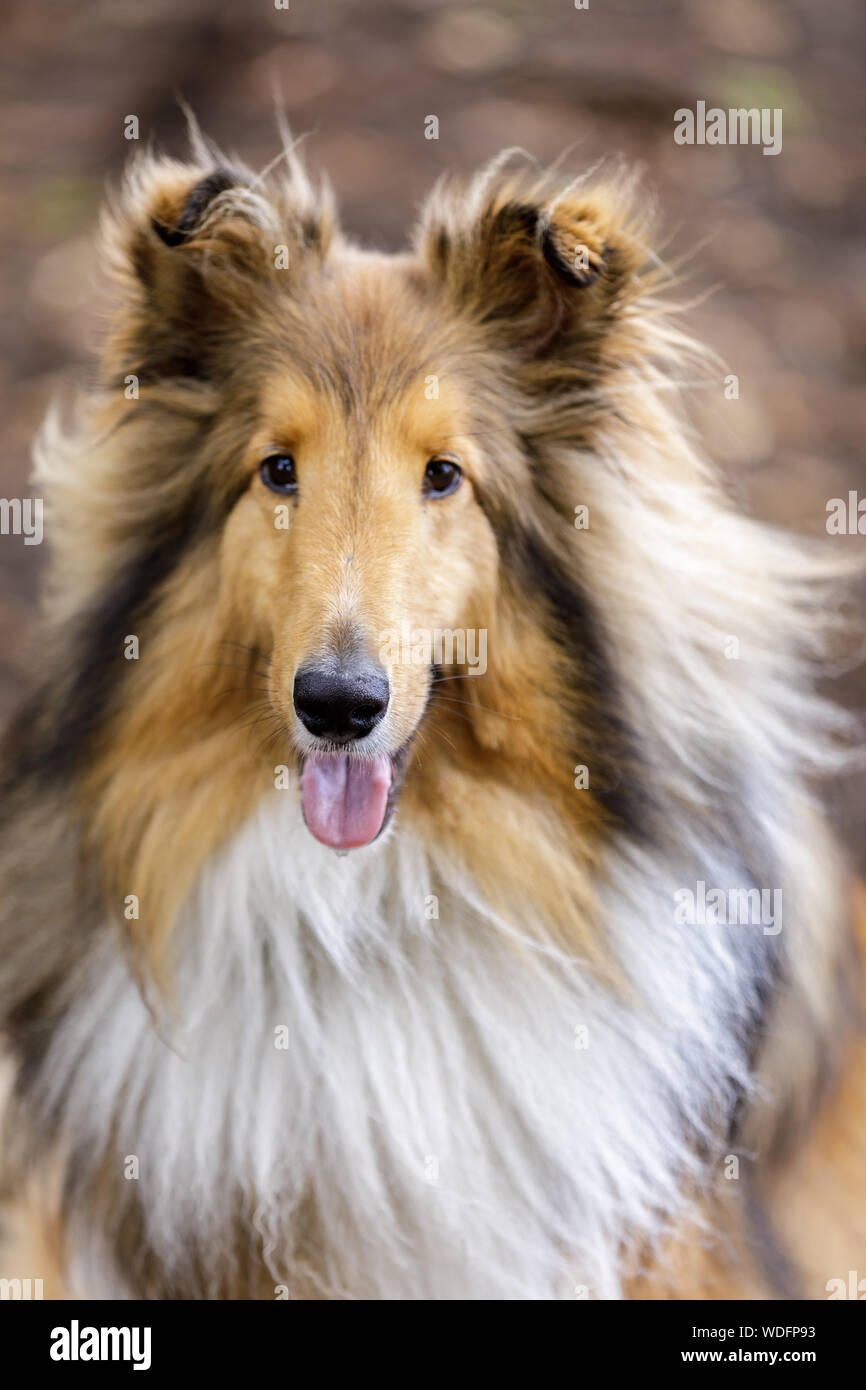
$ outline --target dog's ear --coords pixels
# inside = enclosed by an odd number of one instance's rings
[[[483,174],[467,192],[439,189],[430,197],[422,222],[421,251],[430,270],[442,284],[454,307],[488,329],[502,344],[535,356],[562,347],[571,334],[599,336],[625,305],[646,255],[621,191],[610,189],[556,191],[545,179],[532,183],[517,179],[491,179]]]
[[[317,201],[308,182],[294,187],[290,179],[268,190],[247,171],[224,166],[205,168],[147,157],[132,168],[118,203],[108,209],[106,239],[121,296],[106,359],[109,376],[134,374],[144,381],[172,377],[211,378],[228,365],[232,340],[260,305],[263,309],[290,286],[303,255],[325,251],[333,229],[328,199]]]

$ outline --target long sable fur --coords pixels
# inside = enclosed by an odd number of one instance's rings
[[[626,920],[650,880],[687,884],[723,864],[745,884],[784,884],[789,915],[782,939],[752,937],[718,959],[719,1041],[718,1114],[709,1093],[681,1110],[670,1179],[685,1205],[725,1146],[770,1156],[811,1116],[818,1081],[832,1067],[849,953],[843,872],[806,779],[841,766],[852,729],[815,691],[816,676],[845,623],[839,599],[851,567],[735,514],[685,432],[667,390],[692,350],[668,311],[628,180],[591,188],[491,166],[468,188],[440,187],[427,202],[412,258],[366,260],[337,230],[329,194],[314,189],[291,153],[285,181],[203,162],[139,161],[106,222],[106,244],[118,287],[118,310],[103,362],[103,392],[84,405],[72,432],[49,421],[37,456],[54,550],[46,598],[45,671],[6,742],[1,864],[0,1011],[18,1067],[17,1101],[34,1154],[49,1153],[65,1174],[60,1218],[74,1234],[89,1223],[102,1234],[118,1287],[150,1296],[272,1297],[273,1275],[252,1207],[237,1190],[226,1196],[214,1249],[177,1203],[185,1257],[172,1261],[151,1228],[145,1197],[117,1174],[122,1103],[96,1127],[107,1144],[95,1152],[72,1086],[62,1093],[57,1050],[69,1032],[87,1065],[88,971],[132,971],[158,1020],[164,973],[183,983],[183,948],[172,949],[206,876],[261,811],[272,765],[237,718],[247,699],[204,668],[222,643],[249,643],[237,613],[218,604],[221,534],[246,486],[240,469],[263,378],[286,358],[364,441],[364,422],[442,363],[471,381],[472,434],[488,465],[477,499],[497,541],[499,631],[511,662],[475,708],[473,682],[461,683],[468,714],[447,703],[448,680],[434,690],[421,728],[448,732],[483,836],[459,835],[421,791],[439,786],[451,758],[429,745],[408,773],[402,823],[482,887],[454,893],[466,920],[476,890],[495,929],[534,937],[567,970],[588,959],[610,1004],[640,989],[640,960],[624,941],[643,924]],[[661,1239],[681,1214],[665,1183],[646,1172],[599,1217],[601,1288],[617,1289],[614,1249]],[[302,1292],[357,1294],[331,1247],[333,1223],[312,1180],[286,1203],[294,1213],[288,1263]],[[369,1273],[373,1296],[425,1283],[386,1230],[382,1270]],[[489,827],[527,785],[534,793],[516,840],[490,845]],[[658,1085],[673,1094],[692,1062],[673,1036]],[[255,631],[238,686],[271,659],[267,634]],[[591,763],[597,788],[581,803],[569,789],[573,764]],[[143,921],[125,922],[118,908],[131,890],[147,905]],[[572,509],[585,500],[593,522],[576,545]],[[125,662],[122,641],[137,632],[148,659]],[[727,632],[739,633],[745,658],[729,662],[722,645]],[[523,725],[503,736],[506,706],[524,711]],[[550,1253],[549,1281],[536,1296],[552,1296],[562,1273]],[[727,1004],[724,971],[740,980],[741,1002]],[[290,273],[274,270],[274,245],[290,248]],[[355,278],[370,291],[343,303],[341,286]],[[514,895],[522,877],[538,889],[535,903]],[[121,394],[130,372],[141,382],[140,401]],[[562,1180],[539,1159],[538,1186]],[[643,1229],[615,1228],[630,1213]]]

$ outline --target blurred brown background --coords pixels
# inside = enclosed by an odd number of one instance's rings
[[[2,28],[2,114],[0,118],[0,497],[28,496],[29,443],[57,387],[83,378],[98,322],[93,314],[94,222],[106,180],[116,180],[133,145],[124,139],[124,116],[138,115],[142,140],[182,156],[186,134],[178,97],[191,104],[207,134],[257,167],[279,152],[273,112],[275,83],[295,133],[307,132],[306,157],[328,170],[340,198],[345,226],[369,242],[396,249],[432,180],[445,169],[471,170],[507,145],[520,145],[544,162],[573,147],[563,166],[573,173],[618,152],[643,164],[669,236],[666,255],[690,253],[694,289],[718,288],[691,316],[693,330],[714,346],[740,381],[740,400],[724,401],[722,385],[694,391],[692,409],[742,506],[801,531],[825,537],[826,499],[854,489],[866,496],[866,399],[859,388],[866,349],[866,250],[861,233],[866,91],[863,78],[866,5],[850,0],[593,0],[581,11],[569,0],[501,0],[480,6],[413,0],[291,0],[287,11],[258,0],[6,0]],[[0,537],[0,717],[16,700],[44,552],[14,536]],[[680,147],[673,142],[674,111],[702,99],[712,105],[783,108],[783,149],[773,158],[756,146]],[[842,789],[843,818],[849,842],[862,863],[866,813],[862,786]],[[866,704],[866,682],[854,676],[845,683],[846,699]],[[440,140],[424,139],[424,119],[439,116]]]

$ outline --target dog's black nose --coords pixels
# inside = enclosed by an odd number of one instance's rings
[[[311,734],[345,744],[368,735],[384,716],[389,700],[389,682],[381,666],[370,664],[353,664],[334,668],[301,667],[296,674],[293,689],[294,706],[299,718]]]

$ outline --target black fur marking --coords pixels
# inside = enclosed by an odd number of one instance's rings
[[[524,573],[546,601],[554,626],[554,635],[576,668],[580,680],[592,697],[600,738],[592,750],[592,760],[601,762],[600,777],[595,778],[594,789],[600,801],[617,821],[637,839],[647,840],[654,804],[646,786],[632,732],[618,709],[618,682],[608,654],[600,623],[588,598],[563,571],[553,553],[536,534],[527,530],[517,554]]]
[[[36,692],[12,722],[5,739],[4,782],[8,789],[27,781],[39,783],[71,778],[90,754],[96,736],[128,668],[123,649],[123,638],[141,625],[155,591],[171,575],[184,551],[193,543],[199,527],[194,520],[186,527],[179,527],[139,555],[112,581],[94,604],[77,619],[62,655],[70,663]]]
[[[436,263],[442,268],[446,266],[450,255],[451,245],[450,239],[447,231],[445,227],[439,227],[435,235],[433,246],[434,255]]]
[[[194,186],[189,195],[178,220],[173,228],[168,227],[156,218],[151,219],[153,230],[168,247],[175,247],[183,243],[198,227],[213,200],[221,193],[237,185],[241,181],[237,175],[226,169],[217,169]]]
[[[322,236],[322,228],[318,219],[314,215],[309,215],[303,218],[301,225],[301,229],[304,245],[309,248],[315,249],[321,246]]]
[[[574,755],[574,761],[593,767],[592,787],[597,799],[625,832],[642,843],[650,840],[657,813],[633,733],[618,708],[618,684],[600,624],[588,597],[564,571],[556,555],[534,529],[497,510],[498,515],[491,517],[505,571],[513,575],[521,588],[539,596],[547,612],[550,632],[575,675],[575,690],[586,692],[592,704],[591,726],[584,731],[591,745],[574,746],[565,756]],[[491,498],[479,498],[490,515]]]
[[[786,1301],[798,1301],[804,1298],[802,1282],[795,1264],[779,1239],[763,1199],[759,1194],[748,1170],[752,1165],[747,1159],[746,1180],[743,1185],[743,1207],[746,1220],[746,1236],[751,1253],[778,1299]]]
[[[514,202],[508,202],[497,211],[494,218],[493,229],[496,234],[506,234],[523,233],[529,241],[534,238],[538,227],[540,213],[538,208],[530,204],[525,204]]]

